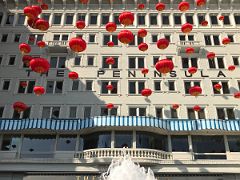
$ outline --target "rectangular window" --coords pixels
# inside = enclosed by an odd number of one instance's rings
[[[114,14],[114,22],[118,25],[120,25],[119,18],[119,14]]]
[[[102,81],[101,84],[101,94],[117,94],[118,90],[118,82],[116,81]],[[113,86],[113,90],[108,90],[107,87],[108,85],[112,85]]]
[[[227,136],[227,138],[229,146],[230,152],[240,152],[240,142],[239,144],[240,140],[240,136],[238,135],[230,135],[232,136]]]
[[[86,15],[87,14],[80,13],[78,15],[78,20],[84,21],[85,23]]]
[[[239,57],[232,57],[233,59],[233,63],[235,66],[239,66]]]
[[[230,25],[230,19],[228,15],[225,15],[224,18],[223,22],[225,26],[226,25]]]
[[[129,62],[129,68],[137,69],[142,68],[146,67],[145,66],[144,57],[130,57],[128,58]]]
[[[9,58],[8,65],[14,65],[15,64],[16,56],[10,56]]]
[[[30,34],[28,38],[28,44],[31,45],[36,45],[38,41],[42,41],[43,39],[43,34]]]
[[[165,14],[163,15],[162,16],[162,24],[165,25],[170,25],[169,20],[169,15]]]
[[[65,34],[63,34],[62,37],[62,41],[67,41],[69,36]]]
[[[178,114],[176,109],[172,109],[171,107],[171,118],[178,118]]]
[[[214,45],[220,45],[219,35],[213,35],[213,39]]]
[[[210,14],[212,15],[210,15],[211,24],[214,25],[218,25],[218,20],[217,15]]]
[[[198,17],[198,23],[201,24],[205,19],[205,15],[199,14]]]
[[[88,56],[87,59],[87,65],[89,66],[93,66],[94,64],[94,56]],[[112,65],[112,67],[113,67],[113,66]]]
[[[0,25],[2,23],[3,15],[2,11],[1,13],[0,11]]]
[[[172,150],[174,152],[189,152],[188,137],[189,136],[177,135],[173,135],[175,136],[171,136]]]
[[[14,20],[14,15],[10,13],[8,13],[6,18],[5,25],[12,25]]]
[[[93,81],[91,80],[87,80],[86,83],[86,91],[93,91]]]
[[[91,116],[91,107],[84,107],[84,119],[92,117]]]
[[[174,24],[177,25],[181,25],[182,24],[181,20],[181,16],[179,15],[174,15]]]
[[[79,81],[78,80],[74,80],[73,82],[72,80],[72,91],[78,91],[79,87]]]
[[[43,19],[49,22],[50,14],[45,14],[45,12],[42,16]]]
[[[222,120],[227,119],[235,119],[234,109],[232,108],[217,108],[217,113],[218,119],[224,119]]]
[[[159,61],[160,57],[158,56],[154,56],[153,59],[153,64],[155,67],[155,64]]]
[[[46,92],[47,93],[62,93],[63,87],[63,81],[47,81]]]
[[[94,34],[90,34],[89,37],[89,42],[91,43],[95,43],[96,42],[95,38],[96,40],[96,35]]]
[[[104,25],[106,25],[109,21],[109,14],[103,14],[102,16],[102,20],[101,24]]]
[[[69,108],[69,118],[76,118],[77,116],[77,106],[73,106]]]
[[[223,57],[217,57],[216,62],[217,60],[218,68],[221,69],[225,68],[224,61]]]
[[[151,14],[150,17],[150,25],[157,25],[157,14]]]
[[[66,57],[51,57],[50,60],[50,68],[65,68],[66,66],[65,65],[66,61]]]
[[[2,34],[1,41],[2,42],[7,42],[8,36],[8,34]]]
[[[194,24],[193,21],[193,15],[192,14],[188,14],[187,16],[186,14],[186,19],[187,23]]]
[[[129,89],[129,94],[141,94],[141,92],[145,87],[145,82],[143,81],[129,81],[129,87],[128,85]]]
[[[114,69],[118,68],[118,57],[112,57],[114,60],[114,64],[111,65],[107,64],[106,60],[108,60],[106,59],[110,57],[103,57],[102,60],[102,68],[110,69]]]
[[[230,42],[234,42],[234,36],[232,35],[228,35],[228,37],[230,40]]]
[[[196,119],[195,110],[194,112],[193,108],[188,108],[187,111],[188,115],[188,119],[192,119],[190,120],[195,119]]]
[[[18,20],[17,25],[24,25],[25,19],[25,15],[23,14],[18,14]]]
[[[175,91],[176,90],[175,87],[175,81],[168,81],[168,90],[171,91]]]
[[[29,106],[25,111],[20,113],[14,110],[12,117],[14,119],[23,119],[30,118],[31,109]]]
[[[28,81],[22,80],[19,82],[18,93],[33,93],[33,89],[35,85],[35,81]]]
[[[117,108],[115,107],[110,110],[108,108],[104,107],[102,107],[101,110],[100,116],[108,116],[108,115],[112,116],[116,116],[117,114]]]
[[[54,14],[53,26],[54,25],[60,25],[61,24],[62,14]]]
[[[1,106],[0,109],[0,118],[3,118],[4,106]]]
[[[92,25],[97,25],[97,14],[90,14],[90,20],[89,24]]]
[[[211,36],[209,35],[204,35],[205,43],[207,45],[212,45],[211,38]]]
[[[161,91],[161,81],[154,81],[154,90],[157,91]]]
[[[129,110],[129,116],[146,116],[146,108],[136,108],[130,107]]]
[[[56,119],[60,117],[60,107],[43,107],[42,114],[42,118],[45,119],[51,118],[52,119]]]
[[[75,67],[76,66],[80,66],[81,60],[81,56],[77,56],[76,58],[75,56],[74,62]]]
[[[158,35],[152,35],[152,43],[156,43],[158,40]]]
[[[201,81],[184,81],[185,94],[189,94],[189,89],[194,86],[197,86],[201,87]]]
[[[159,107],[155,109],[156,113],[156,117],[162,119],[163,119],[163,108]]]
[[[145,15],[138,15],[138,25],[145,25]]]
[[[164,34],[164,36],[170,43],[171,41],[171,35],[168,35]]]
[[[2,64],[3,58],[4,57],[0,56],[0,66]]]
[[[71,14],[67,14],[66,16],[66,20],[65,24],[68,25],[72,25],[73,23],[73,15]]]
[[[19,147],[21,140],[21,139],[20,135],[4,135],[2,140],[1,149],[3,151],[17,151]]]
[[[235,13],[234,17],[236,25],[240,25],[240,15],[237,14],[237,16]]]
[[[21,34],[15,34],[14,38],[14,42],[20,42]]]

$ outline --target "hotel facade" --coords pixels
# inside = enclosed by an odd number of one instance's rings
[[[240,57],[240,0],[207,0],[206,6],[197,7],[195,1],[189,0],[190,10],[183,13],[178,10],[179,0],[162,0],[166,5],[166,9],[160,13],[154,8],[158,1],[150,0],[145,1],[129,0],[90,0],[88,4],[82,4],[77,0],[49,0],[43,1],[50,7],[39,16],[49,21],[50,29],[43,32],[30,28],[23,13],[23,7],[38,3],[34,0],[0,0],[0,180],[48,180],[52,179],[65,180],[94,180],[99,178],[100,174],[106,171],[112,160],[120,158],[123,154],[122,147],[127,147],[124,151],[136,162],[153,170],[157,179],[166,180],[203,180],[240,180],[240,104],[239,99],[234,98],[233,94],[240,90],[240,71],[239,67]],[[31,56],[47,58],[51,67],[47,74],[41,76],[24,65],[18,47],[23,42],[30,44],[32,48]],[[154,65],[160,59],[170,58],[174,64],[174,71],[164,76],[157,72]],[[71,37],[81,36],[87,43],[87,49],[81,53],[73,53],[69,48],[68,43]],[[130,45],[124,45],[117,40],[118,31],[128,29],[134,33],[135,39]],[[123,27],[118,20],[118,15],[124,11],[131,11],[135,17],[134,25]],[[30,107],[19,115],[12,107],[15,101],[22,101]],[[156,44],[158,39],[166,37],[170,42],[169,48],[163,50],[158,49]],[[199,85],[204,90],[200,96],[194,97],[189,94],[189,87]],[[181,32],[181,25],[187,22],[193,24],[193,31],[186,35]],[[37,96],[32,92],[35,85],[45,86],[46,92],[43,96]],[[105,25],[109,22],[117,23],[117,31],[112,33],[106,32]],[[154,92],[148,98],[141,96],[141,90],[145,88],[150,88]],[[140,42],[146,42],[150,48],[143,53],[137,49]],[[77,20],[85,20],[86,28],[82,30],[77,29],[75,25]],[[68,78],[68,73],[75,70],[79,75],[79,79],[74,81]],[[138,38],[137,33],[142,27],[148,31],[146,38]],[[187,71],[189,67],[198,67],[197,73],[191,76]],[[206,58],[207,52],[215,52],[216,56],[212,61]],[[115,60],[115,65],[108,65],[105,61],[111,55]],[[223,45],[221,40],[226,37],[231,38],[230,45]],[[35,43],[42,40],[48,45],[41,49]],[[195,52],[190,55],[185,53],[186,47],[193,47]],[[222,84],[222,88],[219,92],[213,88],[216,83]],[[145,9],[141,10],[136,8],[139,3],[145,3]],[[142,68],[148,68],[150,72],[144,76],[141,72]],[[110,112],[105,106],[109,103],[113,103],[114,107]],[[112,84],[115,88],[111,91],[106,89],[107,84]],[[194,105],[199,105],[202,109],[197,112],[193,110]],[[235,71],[227,70],[230,65],[236,65]],[[115,47],[106,46],[109,41],[114,41]],[[208,20],[208,26],[200,25],[203,20]],[[173,109],[172,104],[180,104],[179,109]],[[26,87],[21,87],[21,82],[28,82]],[[220,15],[224,15],[224,21],[219,20]]]

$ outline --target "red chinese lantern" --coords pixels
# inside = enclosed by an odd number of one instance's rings
[[[225,17],[223,15],[219,16],[218,20],[219,19],[221,21],[223,21]]]
[[[81,38],[79,37],[77,38],[72,38],[69,42],[70,49],[75,52],[81,52],[85,50],[87,46],[86,42]]]
[[[190,6],[190,4],[188,2],[184,1],[183,1],[179,3],[178,8],[180,11],[184,12],[188,10],[189,10]]]
[[[48,72],[49,68],[50,68],[50,64],[49,64],[48,60],[47,60],[43,58],[35,58],[30,61],[30,66],[33,71],[37,73],[41,73],[40,74]]]
[[[32,9],[37,12],[37,16],[38,15],[42,13],[42,8],[39,6],[34,5],[33,4]]]
[[[185,51],[187,54],[191,54],[195,52],[193,51],[195,51],[193,47],[187,47],[185,50]]]
[[[172,109],[176,109],[175,110],[179,108],[179,104],[173,104],[172,107]]]
[[[37,18],[38,14],[38,13],[35,8],[34,10],[32,7],[28,6],[26,7],[25,7],[23,11],[24,11],[24,13],[28,18],[33,19]]]
[[[27,23],[29,27],[30,25],[30,27],[35,29],[36,28],[34,23],[35,21],[35,19],[32,19],[28,18]]]
[[[146,43],[142,43],[138,45],[138,49],[141,51],[146,51],[148,49],[148,45]]]
[[[114,42],[110,41],[107,43],[108,48],[109,47],[114,47]]]
[[[31,48],[30,45],[29,45],[25,43],[21,43],[19,46],[19,50],[20,50],[22,54],[27,54],[31,52]]]
[[[133,33],[131,31],[127,30],[123,30],[119,32],[118,36],[118,40],[123,43],[126,44],[128,44],[133,41],[134,37]]]
[[[117,25],[113,22],[108,22],[105,27],[107,31],[111,33],[112,32],[116,31],[117,27]]]
[[[169,41],[165,38],[161,38],[163,39],[159,39],[157,42],[157,47],[160,49],[166,49],[169,45]]]
[[[24,111],[28,108],[26,104],[22,102],[18,101],[14,103],[13,106],[14,110],[18,112],[19,113]]]
[[[79,29],[84,29],[86,25],[85,22],[86,21],[78,20],[76,23],[76,27]]]
[[[138,31],[138,36],[142,38],[145,37],[146,37],[147,33],[147,30],[145,29],[141,29],[139,30]]]
[[[106,108],[109,109],[113,109],[114,107],[115,106],[111,103],[107,103],[109,104],[106,104]]]
[[[33,90],[36,95],[39,96],[45,93],[45,88],[42,86],[35,86]]]
[[[46,44],[44,41],[38,41],[37,44],[38,47],[43,48],[47,45]]]
[[[197,72],[197,68],[195,67],[190,67],[189,66],[188,71],[190,74],[195,74]]]
[[[220,91],[222,87],[221,84],[218,83],[214,85],[214,89],[218,91]]]
[[[42,10],[48,10],[48,5],[44,3],[42,4],[41,5]]]
[[[193,108],[193,110],[199,112],[201,109],[202,108],[198,105],[195,105]]]
[[[80,3],[85,4],[89,3],[88,2],[88,0],[80,0]]]
[[[28,55],[24,55],[22,59],[23,63],[28,67],[30,63],[30,62],[33,58],[33,57]]]
[[[238,98],[240,98],[240,92],[235,92],[234,94],[234,98],[240,99]]]
[[[112,91],[114,89],[113,85],[110,84],[106,86],[107,90]]]
[[[189,94],[193,96],[199,96],[202,92],[202,88],[198,86],[194,86],[189,89]]]
[[[229,67],[228,65],[228,70],[230,71],[234,71],[236,67],[234,65],[230,65]]]
[[[182,25],[181,30],[183,33],[190,33],[192,31],[193,27],[193,25],[189,23],[186,23]]]
[[[36,28],[41,31],[47,31],[49,28],[49,22],[43,19],[40,18],[34,23]]]
[[[160,2],[161,3],[157,3],[155,7],[157,11],[163,11],[165,8],[165,4]]]
[[[207,54],[207,58],[210,59],[214,59],[215,57],[215,53],[213,52],[208,52]]]
[[[122,12],[119,16],[119,22],[125,26],[132,25],[134,21],[134,14],[130,12]]]
[[[20,86],[24,88],[27,87],[27,82],[26,81],[22,81],[21,83],[20,81]]]
[[[163,60],[159,60],[155,65],[156,70],[161,73],[165,74],[171,72],[173,70],[174,66],[173,62],[171,61],[173,60],[165,59],[161,59]]]
[[[138,6],[137,6],[139,10],[143,10],[145,7],[145,5],[141,3],[142,4],[138,4]]]
[[[142,74],[146,75],[149,71],[149,69],[145,68],[144,68],[141,70]]]
[[[152,94],[152,90],[150,89],[144,89],[141,91],[141,95],[147,97],[151,95]]]
[[[201,22],[201,25],[204,26],[208,26],[208,21],[205,20]]]
[[[77,72],[69,72],[68,75],[69,79],[74,80],[78,79],[78,77],[79,77]]]
[[[113,57],[109,57],[106,59],[106,63],[109,65],[113,65],[115,62],[114,58]]]
[[[230,38],[226,37],[227,38],[223,38],[222,43],[222,44],[226,45],[230,43],[231,42]]]
[[[204,6],[206,4],[206,0],[196,0],[197,7],[198,6]]]

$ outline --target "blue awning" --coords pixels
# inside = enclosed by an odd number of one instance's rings
[[[43,129],[57,131],[78,131],[84,129],[96,127],[150,127],[157,128],[168,131],[192,131],[209,130],[232,131],[240,131],[240,120],[227,120],[205,119],[196,120],[178,119],[162,119],[151,117],[145,117],[123,116],[98,116],[93,118],[83,119],[0,119],[0,131],[19,131],[29,129]]]

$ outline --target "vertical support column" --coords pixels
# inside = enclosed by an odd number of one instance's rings
[[[17,151],[16,158],[19,159],[21,154],[21,152],[23,141],[24,135],[22,134],[21,133],[19,145],[17,149]]]
[[[55,156],[55,154],[57,150],[57,143],[59,138],[59,134],[56,135],[55,143],[53,149],[53,153]],[[54,158],[55,158],[55,157],[54,156]]]
[[[3,134],[0,134],[0,151],[2,148],[2,146]]]
[[[49,25],[52,26],[54,18],[54,14],[52,13],[51,12],[49,19]]]
[[[16,13],[14,14],[13,27],[17,26],[16,25],[18,20],[18,13]]]
[[[138,148],[136,146],[136,130],[133,130],[133,141],[132,144],[133,142],[132,147],[134,149]]]
[[[80,139],[80,134],[77,134],[76,144],[75,148],[75,152],[79,151]]]
[[[187,14],[185,13],[183,13],[180,15],[181,17],[182,24],[185,24],[187,21],[187,17],[186,19]]]
[[[111,133],[111,148],[112,150],[115,146],[115,133],[114,129]]]
[[[194,160],[194,156],[193,147],[191,135],[188,135],[188,141],[189,147],[189,151],[192,155],[192,160]]]
[[[162,27],[162,15],[161,17],[162,13],[158,13],[157,18],[158,26],[161,27]]]
[[[114,22],[114,18],[113,11],[112,11],[109,16],[109,22]]]
[[[61,24],[62,28],[64,26],[66,17],[66,13],[62,13]]]
[[[89,18],[90,14],[88,13],[86,13],[85,20],[86,27],[89,26]]]
[[[78,20],[78,15],[76,11],[73,16],[73,25],[75,28],[76,24],[77,20]]]
[[[226,156],[228,160],[228,155],[230,152],[229,146],[228,142],[227,137],[228,136],[224,135],[224,146],[225,144]]]
[[[97,26],[100,27],[101,27],[101,25],[102,13],[98,13],[97,16]]]
[[[171,152],[172,152],[172,148],[171,135],[169,135],[167,136],[168,140],[168,151]]]
[[[4,24],[6,21],[7,16],[7,12],[4,12],[3,15],[1,25],[1,27],[5,25]]]

